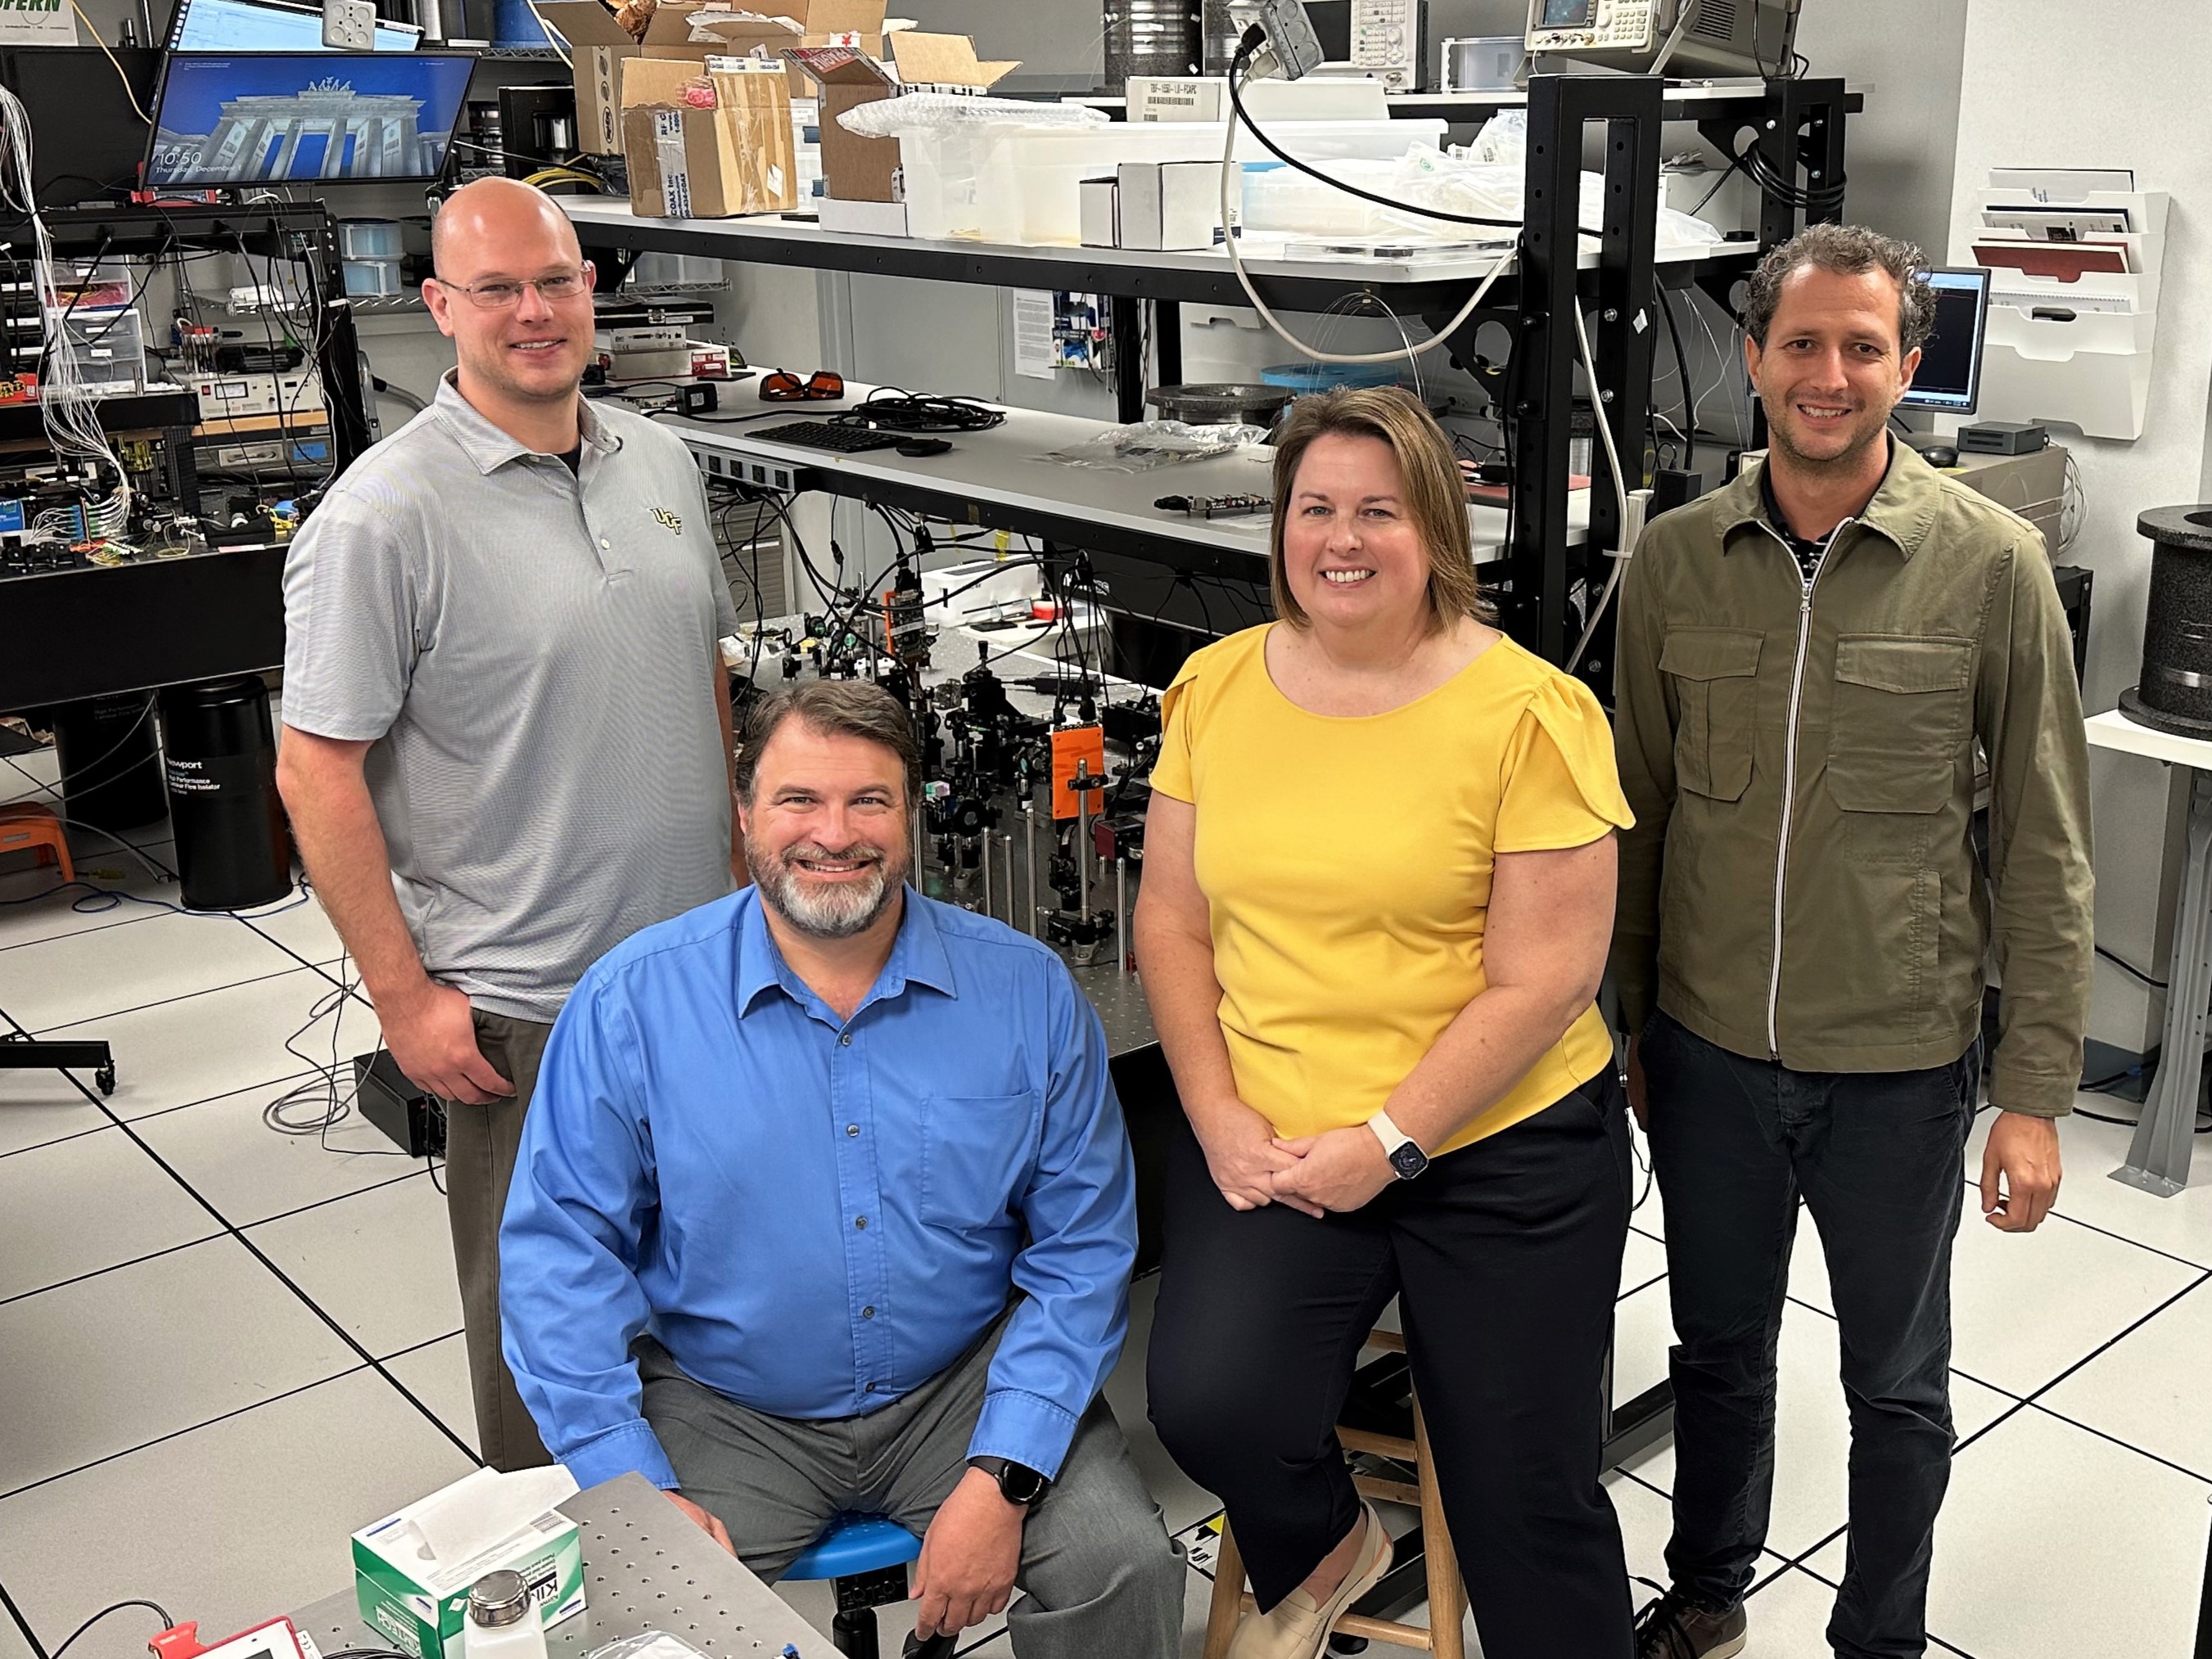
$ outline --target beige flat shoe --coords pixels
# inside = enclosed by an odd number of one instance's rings
[[[1294,1590],[1267,1614],[1248,1613],[1238,1626],[1228,1650],[1227,1659],[1319,1659],[1335,1620],[1381,1579],[1390,1565],[1393,1552],[1390,1540],[1372,1505],[1362,1503],[1365,1535],[1354,1565],[1328,1601],[1317,1605],[1304,1589]]]

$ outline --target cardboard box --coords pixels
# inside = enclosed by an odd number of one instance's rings
[[[835,46],[798,46],[787,54],[807,76],[817,93],[822,168],[827,197],[847,202],[895,203],[900,201],[899,147],[896,139],[870,137],[847,131],[836,118],[846,111],[896,95],[899,89],[894,71],[855,48]]]
[[[1123,162],[1118,166],[1115,225],[1119,246],[1147,251],[1183,251],[1211,249],[1221,230],[1221,163],[1209,161]]]
[[[640,56],[644,49],[597,0],[543,0],[538,10],[545,23],[560,34],[570,47],[577,100],[578,140],[580,149],[593,155],[619,155],[623,149],[620,83],[623,62]]]
[[[900,83],[905,90],[929,90],[981,94],[1019,66],[1019,60],[977,60],[970,36],[926,33],[919,30],[901,30],[889,35],[890,52]]]
[[[980,94],[1018,65],[1015,61],[979,62],[970,38],[901,29],[889,35],[891,67],[857,47],[799,46],[785,53],[807,76],[819,100],[823,171],[827,197],[848,202],[897,203],[904,199],[899,173],[899,148],[896,139],[869,137],[847,131],[836,118],[846,111],[920,88]]]
[[[483,1574],[500,1570],[518,1571],[528,1584],[543,1624],[550,1627],[583,1610],[586,1603],[578,1527],[554,1506],[576,1492],[576,1482],[565,1468],[555,1466],[509,1475],[483,1468],[351,1535],[358,1608],[365,1623],[414,1659],[462,1659],[468,1589]]]
[[[879,60],[884,57],[886,0],[757,0],[751,4],[735,0],[711,9],[742,14],[702,25],[705,39],[693,39],[692,14],[708,9],[694,0],[663,0],[645,33],[644,53],[646,57],[702,62],[708,55],[763,56],[780,59],[788,49],[804,46],[847,46]],[[788,90],[792,96],[807,96],[812,87],[805,71],[793,64],[788,70]]]
[[[785,73],[780,65],[725,59],[726,67],[647,57],[630,61],[623,73],[623,133],[633,213],[647,217],[714,217],[789,210],[798,206],[792,123]],[[696,107],[685,101],[685,87],[702,79],[713,88],[716,102],[712,108]]]

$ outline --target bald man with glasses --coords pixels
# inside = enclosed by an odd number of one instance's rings
[[[503,1470],[549,1461],[501,1356],[497,1235],[525,1114],[551,1024],[584,969],[631,933],[729,893],[744,872],[732,814],[730,711],[718,641],[738,627],[697,472],[681,441],[635,413],[586,404],[579,383],[593,347],[592,270],[558,204],[532,187],[495,178],[456,191],[436,216],[426,304],[458,356],[429,408],[350,466],[294,542],[284,574],[287,641],[278,779],[311,878],[360,971],[392,1057],[409,1079],[447,1103],[448,1200],[482,1455]]]

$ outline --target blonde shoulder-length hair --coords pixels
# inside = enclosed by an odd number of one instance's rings
[[[1398,387],[1342,387],[1299,398],[1278,435],[1273,478],[1275,507],[1270,534],[1271,586],[1277,615],[1297,628],[1310,626],[1310,617],[1290,590],[1283,542],[1297,471],[1307,450],[1316,439],[1332,434],[1376,438],[1388,446],[1395,458],[1405,507],[1429,556],[1427,596],[1431,632],[1443,630],[1463,617],[1489,623],[1496,615],[1476,576],[1473,561],[1464,483],[1450,440],[1423,405]]]

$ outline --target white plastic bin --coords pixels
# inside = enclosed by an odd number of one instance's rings
[[[1033,246],[1080,246],[1079,181],[1111,173],[1122,161],[1218,161],[1226,132],[1223,124],[1176,122],[1067,128],[986,125],[942,136],[902,137],[900,143],[910,234],[919,238]],[[1288,153],[1317,164],[1344,158],[1391,159],[1416,146],[1439,148],[1446,125],[1442,119],[1269,123],[1269,136]],[[1249,161],[1267,155],[1248,131],[1239,130],[1237,156]]]

